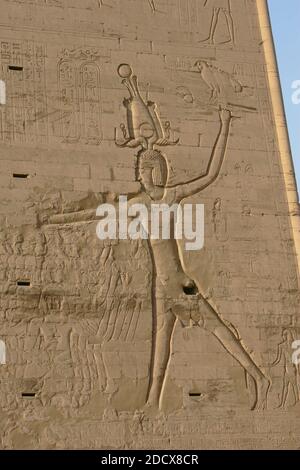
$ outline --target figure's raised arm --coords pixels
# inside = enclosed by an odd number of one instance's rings
[[[220,116],[221,127],[210,158],[206,173],[188,182],[172,186],[172,187],[176,192],[176,199],[179,200],[197,193],[204,189],[216,180],[219,174],[225,157],[229,135],[230,125],[232,118],[231,112],[226,109],[222,109],[219,114]]]

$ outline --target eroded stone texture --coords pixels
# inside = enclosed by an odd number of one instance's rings
[[[299,210],[274,66],[264,0],[61,0],[1,0],[0,54],[1,78],[6,84],[6,104],[1,106],[0,151],[0,233],[1,281],[0,338],[7,350],[1,355],[0,378],[1,447],[5,449],[123,448],[183,448],[187,449],[298,448],[300,435],[299,370],[292,362],[292,342],[300,337],[298,261]],[[131,202],[184,202],[205,204],[205,247],[200,251],[184,251],[184,242],[151,243],[125,240],[100,241],[96,236],[96,207],[105,201],[118,205],[118,195],[129,195]],[[149,168],[154,169],[154,187],[149,189],[137,181]]]

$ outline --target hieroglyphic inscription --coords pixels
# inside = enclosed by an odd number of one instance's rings
[[[66,143],[81,143],[93,145],[99,145],[102,139],[101,120],[100,74],[100,68],[97,61],[98,57],[96,51],[77,49],[75,50],[64,50],[63,56],[58,65],[58,76],[59,92],[61,107],[61,135]]]
[[[42,143],[47,142],[48,136],[47,113],[46,87],[45,82],[45,47],[41,44],[30,41],[22,42],[18,40],[14,41],[2,39],[0,47],[1,73],[2,79],[7,83],[7,103],[5,107],[1,108],[1,126],[0,139],[6,142],[33,143]]]

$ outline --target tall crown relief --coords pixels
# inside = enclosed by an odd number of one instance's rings
[[[121,64],[118,68],[118,75],[123,79],[122,82],[129,91],[130,97],[124,99],[123,103],[127,111],[127,129],[124,123],[120,125],[123,135],[121,140],[116,139],[116,145],[120,147],[126,147],[135,148],[141,146],[145,150],[153,149],[153,145],[162,146],[176,145],[180,140],[170,140],[170,123],[168,120],[163,126],[158,115],[155,103],[150,101],[145,102],[140,93],[137,76],[133,74],[131,66],[127,64]]]

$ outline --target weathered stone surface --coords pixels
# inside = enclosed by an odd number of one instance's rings
[[[292,342],[300,338],[299,283],[299,209],[265,0],[23,0],[0,0],[1,15],[0,38],[1,79],[6,82],[7,103],[0,106],[0,237],[1,279],[0,338],[6,348],[6,364],[0,365],[0,389],[1,449],[181,448],[188,449],[300,448],[299,368],[292,363]],[[96,235],[96,207],[103,202],[118,203],[118,196],[137,193],[132,202],[177,202],[200,203],[205,205],[205,245],[201,251],[185,251],[183,242],[167,241],[160,243],[124,240],[100,241]],[[148,167],[153,169],[155,188],[141,187],[137,179]]]

